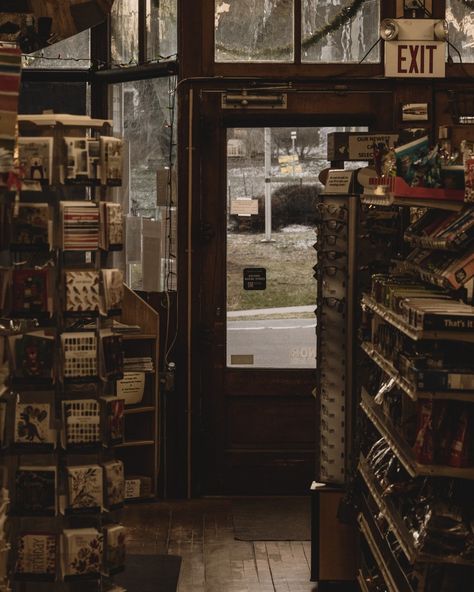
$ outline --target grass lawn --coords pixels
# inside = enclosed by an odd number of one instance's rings
[[[281,231],[272,233],[273,242],[269,243],[262,242],[265,234],[239,233],[229,232],[227,250],[228,255],[227,272],[228,311],[278,307],[312,305],[316,302],[316,282],[313,276],[314,272],[312,268],[316,261],[316,252],[313,247],[316,240],[315,229],[299,226],[291,226]],[[243,291],[243,271],[244,267],[262,267],[267,269],[267,289],[262,291]],[[308,313],[307,317],[311,318],[314,314]]]

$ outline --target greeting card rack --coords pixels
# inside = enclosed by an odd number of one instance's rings
[[[116,381],[123,376],[123,338],[110,330],[112,318],[120,313],[123,288],[122,273],[110,265],[109,251],[119,249],[123,238],[120,206],[110,198],[111,187],[121,185],[121,140],[112,137],[110,121],[65,115],[19,116],[20,138],[18,144],[20,171],[17,191],[3,193],[3,227],[5,240],[1,276],[4,297],[0,299],[9,369],[7,388],[0,401],[4,422],[2,455],[10,494],[8,529],[12,549],[7,563],[11,588],[24,591],[57,590],[105,591],[113,588],[112,576],[124,568],[125,538],[119,514],[124,501],[124,464],[115,457],[114,446],[122,442],[124,401],[116,396]]]
[[[468,589],[474,573],[471,526],[474,485],[474,459],[472,455],[472,435],[474,428],[474,389],[472,355],[474,309],[470,305],[466,286],[472,275],[469,264],[474,248],[472,241],[472,205],[432,199],[426,194],[417,206],[424,205],[422,218],[411,202],[394,195],[390,202],[374,201],[374,195],[362,196],[363,208],[370,208],[380,217],[393,217],[392,242],[385,243],[386,264],[371,270],[361,285],[360,359],[358,377],[360,384],[360,458],[358,466],[358,523],[360,534],[361,555],[357,579],[361,590],[384,589],[393,592],[435,592],[447,589]],[[422,247],[426,252],[421,259],[428,267],[406,264],[414,257],[413,250]],[[375,245],[376,234],[370,224],[358,232]],[[456,282],[439,282],[451,265]],[[360,252],[364,254],[366,245],[360,244]],[[441,233],[451,225],[453,232]]]
[[[315,267],[317,284],[317,382],[315,391],[318,399],[320,434],[319,439],[319,461],[317,471],[319,482],[335,485],[344,485],[350,463],[353,420],[354,411],[352,407],[353,393],[353,372],[354,310],[353,306],[356,271],[354,253],[357,212],[357,197],[353,195],[335,195],[325,194],[320,196],[318,204],[318,215],[319,221],[316,247],[317,253],[317,263]]]

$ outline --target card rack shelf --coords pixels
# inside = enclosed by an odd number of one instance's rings
[[[473,390],[418,390],[381,351],[376,341],[369,336],[380,321],[392,327],[394,333],[413,341],[413,347],[425,352],[441,343],[461,347],[474,343],[474,332],[466,330],[423,330],[410,325],[403,317],[374,299],[369,293],[370,277],[364,285],[360,284],[361,318],[366,319],[361,335],[360,348],[363,357],[359,374],[361,443],[369,448],[379,440],[391,453],[414,483],[432,483],[434,488],[439,484],[451,482],[464,483],[470,488],[474,477],[474,467],[456,467],[443,464],[422,464],[408,442],[386,413],[390,405],[399,405],[397,420],[406,428],[404,421],[405,413],[418,409],[425,404],[470,406],[474,401]],[[429,592],[431,579],[452,573],[461,583],[472,577],[474,562],[460,554],[428,554],[417,542],[400,512],[377,479],[362,453],[358,466],[360,503],[358,521],[360,535],[370,550],[388,591]],[[403,196],[388,191],[386,195],[363,195],[360,200],[363,207],[370,207],[374,210],[398,209],[400,216],[399,234],[402,238],[409,223],[409,207],[435,208],[446,211],[446,217],[471,207],[460,199],[437,199]],[[366,383],[371,385],[372,394],[383,385],[389,385],[391,396],[383,409],[365,389]],[[381,518],[403,552],[403,561],[394,555],[392,547],[380,530],[378,522]],[[398,260],[396,270],[409,271],[403,260],[404,249],[400,244],[391,257]],[[410,235],[409,241],[433,249],[447,250],[448,244],[431,245]],[[360,589],[365,591],[364,564],[362,557],[358,581]],[[411,274],[428,284],[434,279],[412,269]]]
[[[82,568],[77,569],[77,575],[71,575],[75,567],[64,570],[63,560],[67,537],[84,536],[92,544],[103,545],[100,541],[105,531],[113,528],[120,529],[120,508],[123,503],[105,505],[104,463],[115,462],[114,440],[105,438],[105,433],[110,434],[111,422],[119,429],[120,417],[111,418],[102,411],[97,415],[85,413],[79,431],[83,434],[89,430],[100,432],[96,445],[72,447],[65,437],[66,428],[63,407],[64,400],[84,405],[87,400],[97,409],[106,403],[100,397],[115,398],[115,382],[118,375],[103,373],[106,360],[100,346],[101,331],[108,322],[104,316],[84,315],[94,317],[87,331],[96,338],[95,363],[96,370],[93,376],[68,379],[63,373],[61,335],[71,335],[70,318],[65,314],[64,295],[64,271],[79,266],[99,272],[108,266],[108,251],[77,247],[71,257],[67,254],[58,232],[60,221],[60,201],[70,200],[79,205],[87,200],[98,211],[100,202],[108,199],[110,189],[103,185],[91,187],[86,183],[73,186],[61,185],[59,181],[59,162],[63,163],[64,137],[112,136],[111,121],[72,116],[19,116],[20,137],[52,138],[50,185],[42,182],[36,191],[19,191],[18,196],[20,204],[48,203],[55,232],[49,249],[39,255],[34,245],[17,247],[13,241],[7,256],[11,265],[20,260],[14,253],[21,252],[23,260],[29,251],[35,266],[38,255],[53,260],[54,281],[52,286],[54,314],[47,320],[40,318],[39,328],[45,328],[53,333],[53,382],[46,395],[32,377],[28,384],[10,380],[8,391],[1,396],[6,399],[7,419],[6,446],[1,450],[2,460],[8,471],[9,490],[13,492],[9,529],[13,550],[9,559],[10,583],[14,590],[25,592],[36,590],[41,580],[50,579],[47,589],[56,590],[84,589],[90,592],[102,591],[114,568],[107,573],[105,565],[91,573],[80,573]],[[13,434],[16,429],[15,405],[24,400],[40,407],[45,400],[49,403],[51,426],[55,443],[53,450],[41,451],[33,447],[17,450],[14,445]],[[31,518],[25,511],[15,512],[19,500],[15,477],[18,467],[29,465],[38,473],[43,468],[53,469],[55,475],[50,496],[57,506],[48,518],[45,510],[40,517]],[[50,541],[41,543],[55,546],[54,569],[49,568],[46,579],[44,573],[19,573],[17,559],[20,534],[25,532],[30,536],[48,536]],[[80,465],[92,466],[96,474],[97,495],[101,497],[100,506],[88,506],[73,512],[67,490],[73,479],[71,469]],[[32,320],[22,333],[28,332],[34,325]],[[82,350],[77,356],[78,361],[83,354]]]
[[[141,333],[125,334],[123,341],[125,357],[129,352],[135,355],[149,356],[152,360],[155,371],[146,373],[143,397],[139,403],[125,406],[125,441],[117,448],[117,455],[124,463],[126,476],[144,476],[151,480],[152,485],[150,494],[145,497],[149,500],[156,498],[158,490],[158,481],[160,458],[160,438],[159,427],[160,423],[159,384],[158,376],[159,360],[159,314],[134,292],[125,286],[122,314],[120,318],[120,322],[131,325],[138,325],[141,329]],[[141,500],[143,496],[126,498],[128,502]]]
[[[318,481],[338,485],[345,485],[350,464],[353,420],[352,393],[353,387],[354,309],[355,257],[354,252],[357,209],[357,198],[352,195],[321,195],[318,205],[319,226],[316,246],[318,263],[315,267],[317,283],[317,382],[315,391],[319,405],[319,470]]]

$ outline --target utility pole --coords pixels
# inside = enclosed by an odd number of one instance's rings
[[[272,223],[271,202],[271,128],[264,127],[264,168],[265,190],[265,237],[261,242],[272,242],[275,240],[271,238]]]

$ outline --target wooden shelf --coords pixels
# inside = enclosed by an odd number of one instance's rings
[[[156,442],[154,441],[156,440],[139,440],[135,441],[130,441],[121,443],[114,446],[114,448],[140,447],[154,446]]]
[[[362,305],[364,305],[397,329],[409,337],[414,340],[444,340],[455,341],[474,342],[474,332],[438,331],[427,331],[415,328],[410,325],[399,315],[374,300],[371,296],[364,294],[362,298]]]
[[[123,342],[124,341],[133,341],[137,340],[141,341],[152,340],[156,340],[158,335],[154,334],[132,333],[126,333],[114,332],[114,334],[121,335],[122,335]]]
[[[362,389],[361,396],[361,407],[367,416],[385,440],[411,477],[423,476],[457,478],[474,480],[474,467],[462,468],[457,468],[444,465],[428,465],[417,462],[411,449],[398,433],[388,418],[387,419],[364,389]]]
[[[411,564],[420,563],[452,564],[473,567],[473,562],[468,561],[457,556],[444,555],[443,557],[422,553],[417,549],[413,538],[398,512],[389,498],[384,497],[382,489],[373,474],[364,457],[362,455],[359,461],[358,470],[366,485],[375,503],[386,520],[390,529],[393,533],[406,557]]]
[[[418,198],[398,197],[390,193],[384,195],[364,194],[361,197],[361,203],[369,205],[386,206],[386,207],[395,206],[419,207],[434,208],[452,211],[460,211],[465,206],[465,202],[454,200],[438,200]]]
[[[418,391],[407,379],[402,376],[392,363],[385,358],[370,342],[364,342],[360,344],[363,350],[390,378],[394,379],[396,385],[408,395],[411,399],[415,401],[419,399],[454,400],[474,403],[474,391]]]
[[[360,513],[357,518],[359,528],[363,535],[366,541],[381,573],[389,592],[401,592],[395,582],[388,566],[379,547],[380,541],[377,541],[373,535],[372,531],[367,521],[362,513]]]
[[[370,592],[366,584],[365,579],[361,571],[362,570],[359,570],[356,577],[357,577],[357,581],[361,592]]]
[[[156,408],[155,406],[143,406],[141,407],[131,407],[129,408],[125,407],[124,412],[125,415],[144,413],[146,413],[155,412]]]

